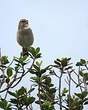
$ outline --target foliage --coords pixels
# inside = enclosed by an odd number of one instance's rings
[[[60,110],[83,110],[85,105],[88,105],[88,63],[85,59],[81,59],[74,65],[76,66],[75,69],[71,62],[71,58],[56,58],[58,59],[54,60],[54,63],[44,67],[42,66],[43,62],[40,59],[42,55],[40,52],[40,48],[39,47],[35,48],[34,47],[30,47],[29,50],[29,56],[21,56],[20,58],[16,57],[15,56],[11,62],[9,61],[7,56],[2,56],[0,59],[0,104],[0,108],[4,110],[15,110],[13,109],[20,110],[33,110],[34,108],[34,104],[37,104],[38,107],[40,107],[40,110],[58,110],[58,106]],[[31,76],[27,78],[32,82],[31,86],[30,84],[27,85],[30,85],[30,89],[24,87],[26,86],[24,85],[18,89],[16,91],[15,87],[18,86],[21,82],[25,75],[29,75]],[[56,81],[54,84],[53,82],[53,78],[56,79],[58,85],[55,85]],[[73,87],[75,90],[73,95],[71,91]],[[33,94],[36,92],[36,93],[34,96]],[[14,89],[15,89],[15,91],[13,91]],[[63,80],[64,82],[61,81]],[[75,79],[74,77],[75,75]]]

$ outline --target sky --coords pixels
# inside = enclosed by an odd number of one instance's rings
[[[19,56],[20,50],[21,52],[21,47],[17,44],[16,39],[16,35],[18,23],[20,19],[25,18],[29,20],[30,27],[32,30],[34,34],[34,42],[33,46],[36,47],[38,47],[39,46],[43,55],[43,59],[46,60],[47,57],[47,60],[45,64],[50,63],[48,62],[52,63],[54,59],[64,57],[72,57],[73,60],[77,60],[80,58],[87,58],[88,52],[87,53],[88,31],[88,0],[1,0],[0,3],[0,35],[1,33],[0,38],[1,38],[0,43],[0,47],[2,50],[2,55],[6,55],[10,57],[17,56]]]
[[[18,44],[16,40],[16,35],[17,31],[18,23],[20,19],[25,18],[29,20],[29,25],[33,32],[34,36],[34,42],[33,46],[36,47],[40,47],[43,56],[42,60],[43,59],[45,65],[53,63],[53,62],[56,58],[67,57],[71,57],[73,61],[77,62],[80,58],[84,58],[88,60],[88,50],[87,52],[88,46],[88,0],[0,0],[0,47],[2,51],[2,55],[5,55],[10,57],[8,58],[13,58],[13,56],[19,56],[20,52],[21,52],[21,48]]]

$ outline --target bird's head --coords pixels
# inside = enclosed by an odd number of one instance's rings
[[[24,19],[21,19],[19,22],[18,30],[19,29],[23,29],[28,28],[28,20]]]

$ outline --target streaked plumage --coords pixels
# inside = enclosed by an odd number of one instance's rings
[[[34,40],[33,33],[31,29],[32,28],[28,28],[28,20],[24,19],[20,20],[18,27],[17,36],[17,41],[19,44],[20,45],[23,47],[23,51],[24,51],[28,51],[26,50],[32,45]],[[24,55],[26,54],[23,52],[23,56]]]

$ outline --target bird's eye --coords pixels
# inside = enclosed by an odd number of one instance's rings
[[[28,20],[24,19],[20,20],[22,23],[28,23]]]
[[[27,21],[20,21],[24,23],[25,22]]]

